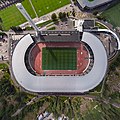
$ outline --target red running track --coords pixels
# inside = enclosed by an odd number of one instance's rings
[[[35,45],[31,51],[29,58],[30,56],[30,63],[32,67],[36,72],[38,74],[42,75],[46,74],[47,75],[78,75],[83,74],[87,67],[88,67],[89,63],[89,52],[84,44],[82,43],[74,42],[76,43],[71,42],[67,43],[67,42],[63,43],[39,43]],[[73,47],[77,48],[77,70],[42,70],[42,48],[44,47],[70,47],[74,48]]]

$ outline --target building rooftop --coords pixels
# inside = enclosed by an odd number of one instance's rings
[[[42,42],[79,42],[82,35],[83,34],[78,31],[74,31],[76,30],[72,31],[41,31],[40,40]]]

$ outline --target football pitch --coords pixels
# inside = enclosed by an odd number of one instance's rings
[[[76,70],[77,68],[77,48],[42,48],[42,69],[45,70]]]
[[[2,25],[4,30],[9,30],[11,26],[17,26],[25,22],[26,22],[26,20],[19,11],[19,9],[18,11],[15,5],[13,5],[9,7],[0,11],[0,19],[1,17],[3,22]],[[39,17],[55,10],[61,7],[70,3],[70,0],[31,0],[34,7],[37,13],[37,14]],[[29,0],[24,0],[22,3],[25,8],[32,18],[35,18],[36,17],[33,9],[32,8],[31,4],[30,4]]]
[[[39,17],[50,12],[55,10],[61,7],[70,3],[70,0],[31,0],[33,5],[34,5],[34,7]]]
[[[107,10],[106,10],[102,13],[102,17],[103,15],[107,20],[109,22],[112,24],[113,24],[114,27],[120,27],[120,3],[118,3],[118,4],[112,7]]]

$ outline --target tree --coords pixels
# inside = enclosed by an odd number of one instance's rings
[[[66,14],[67,13],[63,12],[63,18],[66,18]]]
[[[1,17],[0,18],[0,23],[3,23],[3,21]]]
[[[64,12],[62,13],[61,11],[59,14],[59,18],[62,19],[66,18],[66,13]]]
[[[73,8],[72,14],[75,18],[75,10]]]
[[[10,82],[10,75],[8,73],[4,73],[4,75],[1,79],[0,84],[0,97],[3,96],[13,95],[15,92],[15,88],[14,87]]]
[[[62,19],[63,17],[63,13],[61,11],[59,14],[59,18]]]
[[[73,0],[75,6],[77,4],[77,0]]]
[[[67,12],[67,16],[69,19],[70,13],[70,12]]]
[[[19,27],[12,26],[11,29],[15,32],[23,32],[23,30]]]
[[[3,30],[3,28],[1,24],[0,26],[0,30],[4,31]]]
[[[3,21],[1,17],[0,18],[0,30],[3,30],[3,26],[2,25]]]
[[[98,13],[98,11],[94,11],[93,14],[94,15],[96,16]]]
[[[54,12],[51,16],[51,17],[53,21],[57,21],[57,16]]]

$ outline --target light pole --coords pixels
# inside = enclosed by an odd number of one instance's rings
[[[18,9],[27,20],[38,34],[39,30],[40,31],[38,27],[36,26],[32,19],[27,12],[21,3],[17,3],[16,6]]]

